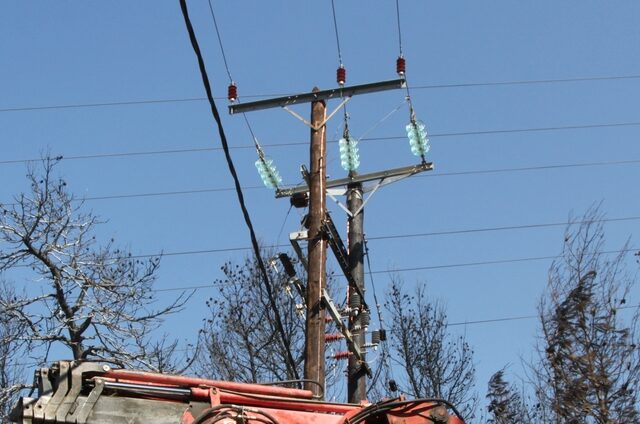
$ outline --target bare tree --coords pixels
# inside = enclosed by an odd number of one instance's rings
[[[0,309],[0,423],[5,424],[9,423],[8,415],[15,403],[21,391],[30,386],[24,383],[25,377],[25,365],[21,362],[26,355],[26,345],[22,340],[22,336],[25,329],[22,324],[11,319],[11,317]],[[15,291],[12,286],[4,281],[0,281],[0,301],[14,299],[16,296]]]
[[[215,378],[234,381],[253,382],[295,379],[294,373],[286,366],[287,360],[286,355],[279,343],[275,342],[278,337],[273,318],[274,313],[266,299],[261,275],[251,258],[247,258],[242,265],[227,262],[221,268],[225,277],[214,282],[218,292],[216,297],[209,298],[206,302],[212,313],[206,321],[202,333],[205,348],[199,364],[199,369],[202,374]],[[295,303],[290,297],[278,296],[279,311],[292,347],[297,368],[301,373],[302,356],[304,341],[304,317],[295,313]],[[279,282],[282,289],[283,280],[270,268],[270,277],[273,282]]]
[[[214,282],[218,294],[205,301],[211,313],[204,323],[201,335],[203,348],[200,353],[197,363],[198,372],[205,377],[234,381],[254,382],[294,380],[297,376],[287,365],[287,354],[281,343],[277,342],[278,336],[274,318],[275,313],[279,313],[289,340],[298,376],[303,375],[304,352],[305,314],[302,297],[288,275],[277,271],[274,267],[269,268],[270,278],[277,293],[277,312],[271,306],[264,287],[262,277],[253,257],[246,257],[242,264],[226,263],[221,267],[225,277]],[[304,270],[298,269],[298,275],[304,276]],[[263,257],[268,257],[270,252],[263,252]]]
[[[627,245],[618,254],[613,256],[604,252],[604,234],[601,214],[598,207],[592,207],[579,222],[567,226],[562,254],[550,268],[547,289],[539,304],[541,334],[537,349],[540,361],[532,367],[537,396],[547,416],[545,422],[572,423],[639,423],[640,419],[638,411],[640,367],[640,354],[638,348],[638,308],[628,308],[629,295],[634,281],[625,270]],[[631,316],[624,320],[622,315]]]
[[[400,281],[394,280],[388,296],[387,308],[391,315],[392,327],[392,347],[394,360],[400,365],[399,370],[403,373],[402,380],[397,382],[403,391],[414,397],[433,397],[445,399],[454,404],[466,416],[470,416],[475,411],[478,401],[474,391],[475,377],[475,369],[473,361],[473,352],[463,336],[455,337],[448,332],[445,309],[441,303],[428,301],[424,287],[417,287],[414,295],[406,294]]]
[[[489,424],[521,424],[539,422],[543,422],[537,419],[537,408],[528,406],[525,402],[524,397],[519,391],[504,379],[505,369],[502,369],[493,374],[488,383],[488,391],[486,396],[489,401],[488,409],[489,417],[486,422]]]
[[[160,364],[159,359],[173,343],[153,342],[157,329],[165,316],[180,311],[189,297],[183,294],[166,306],[154,309],[155,300],[153,285],[160,262],[159,256],[144,260],[135,257],[125,249],[117,248],[113,239],[102,245],[97,242],[96,228],[101,222],[91,213],[83,212],[83,203],[68,192],[66,182],[52,174],[57,160],[47,159],[42,160],[42,169],[29,168],[27,176],[31,192],[17,196],[13,204],[0,204],[0,272],[18,271],[27,296],[0,300],[0,307],[4,316],[23,329],[22,339],[30,343],[30,347],[44,353],[53,345],[67,347],[74,359],[98,359],[117,364],[153,369],[168,368],[166,356]]]

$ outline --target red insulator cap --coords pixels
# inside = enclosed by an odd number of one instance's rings
[[[397,59],[396,64],[396,71],[399,76],[403,76],[405,75],[406,67],[406,63],[405,59],[401,56],[400,55]]]
[[[332,342],[340,340],[344,338],[344,337],[342,334],[338,333],[334,334],[326,334],[325,337],[325,342]]]
[[[228,100],[231,102],[233,102],[237,100],[237,87],[233,82],[229,85],[228,90]]]
[[[332,357],[335,359],[339,359],[337,360],[344,359],[348,359],[350,355],[350,352],[348,351],[344,351],[342,352],[338,352]]]
[[[337,70],[337,83],[342,86],[343,85],[345,84],[346,80],[346,69],[341,65]]]

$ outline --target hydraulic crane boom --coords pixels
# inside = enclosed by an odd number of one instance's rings
[[[463,424],[462,420],[448,414],[448,403],[439,400],[419,399],[415,400],[391,399],[373,404],[342,404],[315,400],[312,391],[265,385],[237,383],[112,368],[108,366],[90,362],[61,361],[50,368],[37,370],[38,398],[22,397],[10,415],[11,421],[22,424],[57,423],[72,424],[114,424],[118,423],[191,424],[212,423],[275,424],[303,423],[308,424],[372,424],[376,423],[395,424],[437,423],[444,424]]]

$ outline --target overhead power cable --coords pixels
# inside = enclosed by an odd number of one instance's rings
[[[367,241],[415,238],[422,237],[444,236],[477,233],[547,228],[565,226],[572,224],[584,224],[594,222],[603,223],[622,222],[640,220],[640,216],[629,216],[631,217],[607,218],[595,221],[581,221],[525,224],[520,225],[462,229],[455,230],[402,234],[375,236],[367,237]],[[251,246],[241,246],[239,247],[234,247],[173,251],[131,255],[132,259],[139,259],[161,257],[168,257],[185,256],[206,254],[232,252],[253,250]],[[264,246],[268,249],[285,248],[290,247],[290,244],[278,244],[274,245]],[[373,273],[380,273],[383,271],[377,271]]]
[[[236,86],[232,77],[226,56],[221,34],[218,26],[211,0],[208,0],[209,9],[215,29],[219,45],[223,58],[230,84],[228,90],[228,100],[231,102],[240,102]],[[278,178],[275,173],[275,169],[271,167],[269,162],[265,155],[263,150],[255,134],[248,118],[245,113],[242,113],[244,120],[252,139],[254,147],[258,156],[258,162],[256,163],[258,169],[269,170],[273,178],[268,181],[277,185]]]
[[[446,132],[430,134],[429,138],[458,137],[476,135],[483,135],[540,132],[547,132],[571,130],[625,127],[635,127],[640,126],[640,121],[632,121],[630,122],[623,122],[592,124],[573,125],[546,127],[536,127],[505,129],[499,129],[472,131],[454,132]],[[116,152],[99,154],[75,155],[62,155],[59,160],[79,160],[141,156],[166,155],[189,153],[213,152],[224,150],[220,147],[195,147],[193,148],[156,150],[129,152]],[[401,136],[370,137],[362,138],[358,138],[358,141],[363,141],[376,142],[381,141],[406,140],[406,135]],[[268,148],[302,146],[308,146],[308,141],[306,142],[293,142],[264,144],[263,147]],[[39,162],[43,158],[31,158],[29,159],[16,159],[0,160],[0,165],[10,164]],[[229,150],[252,149],[256,146],[245,144],[247,145],[229,146]],[[327,143],[338,143],[337,139],[332,140],[328,140]]]
[[[399,1],[397,0],[395,1],[396,11],[396,15],[397,31],[398,37],[399,51],[401,57],[403,55],[402,38],[401,33],[400,12]]]
[[[389,274],[418,271],[426,270],[458,268],[493,265],[511,263],[535,262],[536,261],[557,259],[562,257],[562,255],[551,255],[547,256],[528,257],[481,261],[445,264],[440,264],[425,266],[398,268],[386,270],[367,271],[364,273],[370,275],[377,274]],[[216,285],[208,284],[193,285],[180,287],[169,287],[161,289],[154,289],[155,292],[184,291],[191,290],[198,290],[211,288]],[[610,254],[636,252],[638,248],[629,248],[628,249],[605,251],[599,253],[603,254]],[[134,258],[145,257],[147,256],[132,256]]]
[[[36,106],[13,106],[0,108],[0,113],[57,110],[87,108],[114,107],[179,103],[200,102],[207,101],[207,97],[182,97],[180,98],[148,99],[138,100],[127,100],[108,102],[89,102],[65,104],[44,105]],[[412,90],[422,90],[439,89],[482,87],[529,85],[550,84],[581,82],[607,81],[626,80],[631,80],[640,79],[640,75],[616,75],[612,76],[561,78],[533,80],[489,81],[490,82],[435,84],[430,84],[412,85]],[[278,97],[296,94],[291,92],[283,93],[247,94],[243,95],[244,98],[265,98]],[[215,97],[214,100],[225,100],[227,97]]]
[[[521,225],[488,227],[429,232],[366,237],[368,241],[425,237],[454,235],[487,232],[508,231],[526,229],[534,229],[564,226],[571,224],[603,223],[622,222],[640,220],[640,216],[629,216],[631,217],[609,218],[605,218],[595,221],[580,221],[526,224]],[[162,256],[179,256],[237,251],[250,250],[252,247],[237,247],[213,249],[208,249],[168,252],[153,254],[132,255],[133,258],[148,258]],[[277,244],[279,245],[267,246],[267,248],[286,248],[291,246],[288,244]],[[381,273],[379,270],[373,273]]]
[[[371,271],[367,271],[366,274],[390,274],[420,270],[467,267],[472,266],[479,266],[501,264],[507,263],[526,262],[557,259],[562,257],[562,255],[552,255],[541,257],[530,257],[511,259],[487,261],[483,261],[464,263],[440,265],[406,268],[400,268],[388,270]],[[159,289],[153,289],[154,292],[165,292],[182,291],[210,289],[220,285],[231,284],[233,283],[209,283],[207,284],[193,285],[178,287],[167,287]],[[636,249],[628,249],[605,251],[599,253],[603,254],[612,254],[632,252],[638,250]]]
[[[340,42],[338,28],[336,14],[335,5],[334,0],[331,0],[334,27],[337,47],[338,59],[339,65],[342,66],[343,64],[342,55],[340,46]]]
[[[496,323],[524,320],[536,319],[539,315],[522,315],[520,316],[509,316],[497,318],[477,320],[460,321],[445,324],[447,327],[460,326],[476,325]],[[29,362],[27,363],[13,363],[8,365],[16,367],[23,366],[25,367],[42,365],[42,363],[36,362]],[[623,306],[616,308],[619,310],[624,310],[640,308],[640,304],[636,304],[638,305]],[[192,348],[182,348],[174,350],[177,352],[187,352],[192,350]],[[390,329],[386,332],[393,333]]]
[[[249,213],[246,207],[243,194],[237,173],[231,157],[226,136],[217,107],[214,101],[209,80],[200,48],[192,25],[189,17],[186,0],[179,0],[182,13],[192,46],[197,59],[200,72],[212,113],[218,127],[219,134],[227,163],[235,184],[236,191],[245,222],[249,231],[254,254],[263,278],[263,283],[268,296],[270,305],[274,313],[276,326],[287,355],[287,367],[295,379],[300,379],[296,368],[296,364],[291,351],[291,344],[282,322],[275,299],[272,288],[270,279],[262,258],[256,235],[253,227]]]
[[[408,272],[441,269],[452,268],[469,267],[512,263],[536,261],[557,259],[563,256],[560,255],[554,255],[550,256],[544,256],[493,260],[461,263],[443,264],[436,265],[401,268],[389,270],[383,270],[371,271],[371,274],[387,274],[397,272]],[[638,249],[624,249],[622,250],[618,250],[599,252],[603,254],[626,253],[635,251]]]
[[[640,164],[640,159],[633,160],[607,161],[566,164],[548,165],[521,167],[488,169],[445,172],[436,172],[428,174],[417,175],[416,177],[425,178],[478,175],[486,174],[507,173],[561,169],[566,169],[586,167],[611,166]],[[76,200],[77,202],[107,200],[174,196],[210,193],[230,192],[235,191],[234,187],[223,187],[219,188],[211,188],[184,190],[149,192],[95,196],[88,196]],[[262,190],[264,186],[242,186],[242,190]],[[15,206],[13,202],[4,203],[5,206]]]
[[[439,231],[409,234],[367,237],[367,240],[377,240],[402,239],[420,237],[427,237],[465,234],[487,232],[506,231],[526,229],[532,229],[558,227],[560,226],[565,227],[571,224],[575,224],[579,225],[583,224],[600,223],[622,222],[640,220],[640,216],[629,216],[631,217],[611,218],[605,218],[595,221],[590,221],[586,220],[580,221],[545,223],[539,223],[518,225],[463,229],[457,230]]]
[[[224,64],[230,82],[234,82],[233,81],[228,63],[220,34],[219,28],[217,22],[213,8],[211,0],[208,0],[209,9],[214,25],[218,41]]]

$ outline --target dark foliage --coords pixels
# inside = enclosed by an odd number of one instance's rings
[[[638,309],[628,307],[631,288],[634,282],[625,271],[626,246],[615,256],[604,253],[604,233],[599,208],[593,208],[576,224],[570,225],[566,232],[562,257],[551,266],[546,293],[538,306],[542,332],[538,345],[539,362],[532,367],[536,391],[546,422],[579,423],[640,423],[638,410],[640,367],[640,356],[638,348]]]

